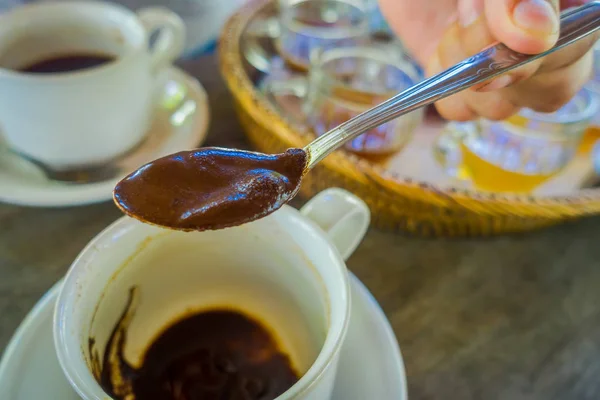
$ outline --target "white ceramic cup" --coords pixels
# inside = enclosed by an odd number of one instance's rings
[[[125,357],[130,364],[139,365],[146,349],[159,332],[168,326],[179,316],[189,314],[189,309],[199,311],[225,306],[240,310],[267,324],[301,376],[298,382],[277,399],[325,400],[331,397],[340,349],[345,338],[350,316],[349,283],[344,259],[350,256],[366,232],[370,218],[369,210],[363,201],[342,189],[329,189],[316,196],[299,211],[287,206],[265,218],[237,227],[214,231],[187,233],[168,230],[144,224],[125,216],[99,234],[82,252],[71,266],[57,302],[54,319],[54,336],[56,349],[61,366],[73,387],[84,400],[99,400],[108,398],[91,372],[88,338],[95,337],[98,353],[102,357],[109,336],[124,310],[130,287],[138,286],[139,299],[127,333]]]
[[[114,3],[82,2],[41,3],[20,7],[0,17],[0,140],[13,150],[55,169],[66,169],[105,163],[131,149],[143,139],[150,122],[154,104],[154,91],[157,74],[166,67],[183,51],[185,31],[182,20],[167,9],[147,8],[135,13]],[[70,54],[99,54],[116,57],[113,61],[92,68],[63,73],[36,74],[19,72],[19,69],[48,58]],[[154,45],[149,48],[149,38],[152,33],[158,33]]]

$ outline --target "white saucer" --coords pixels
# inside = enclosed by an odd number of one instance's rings
[[[109,200],[115,185],[122,177],[152,159],[178,151],[197,147],[203,142],[206,135],[209,121],[208,95],[198,81],[178,68],[172,67],[163,74],[158,81],[159,99],[153,121],[144,142],[112,164],[121,172],[106,181],[78,184],[55,181],[48,179],[43,172],[31,163],[5,151],[0,152],[0,201],[20,205],[53,207],[89,204]]]
[[[367,289],[355,276],[351,274],[352,314],[348,335],[342,350],[336,383],[332,400],[407,400],[406,381],[404,366],[395,336],[382,310]],[[0,364],[0,399],[15,400],[57,399],[64,400],[80,400],[63,374],[55,353],[52,330],[52,321],[55,302],[62,282],[59,282],[43,296],[20,325],[6,349]]]

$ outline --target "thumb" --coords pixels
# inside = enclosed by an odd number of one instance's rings
[[[490,31],[495,38],[517,52],[528,54],[535,54],[550,49],[557,41],[560,29],[559,0],[485,0],[485,15]]]

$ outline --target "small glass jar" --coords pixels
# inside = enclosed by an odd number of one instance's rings
[[[281,57],[293,68],[305,71],[310,65],[310,53],[316,49],[329,49],[354,46],[366,43],[370,30],[370,18],[366,8],[368,2],[364,0],[279,0],[280,14],[280,31],[276,44]]]
[[[301,100],[302,120],[316,135],[320,135],[414,85],[420,78],[413,64],[408,60],[377,46],[371,47],[353,47],[324,50],[315,50],[312,55],[308,77],[285,78],[270,81],[263,89],[267,97],[276,106],[279,98],[290,95]],[[395,153],[399,152],[411,138],[415,128],[423,121],[423,110],[417,110],[366,132],[345,145],[345,149],[368,159],[380,161]],[[296,115],[291,118],[298,120]],[[283,114],[287,113],[280,108]]]
[[[555,113],[539,113],[525,108],[517,115],[502,121],[481,120],[463,123],[449,123],[440,138],[436,150],[442,156],[438,157],[446,169],[457,177],[470,179],[478,189],[488,191],[526,193],[531,191],[557,174],[572,160],[593,117],[598,112],[600,104],[598,95],[585,89],[580,92],[567,104]]]
[[[322,135],[333,128],[414,85],[419,77],[413,66],[407,61],[392,57],[383,49],[355,47],[351,48],[340,48],[327,51],[318,51],[313,54],[311,69],[309,73],[309,90],[305,106],[305,110],[309,123],[317,135]],[[416,127],[423,121],[423,110],[417,110],[368,131],[346,144],[345,149],[367,158],[378,159],[400,151],[410,139]]]

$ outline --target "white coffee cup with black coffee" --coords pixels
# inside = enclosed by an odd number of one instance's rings
[[[154,90],[157,77],[182,51],[185,38],[185,28],[180,18],[170,11],[160,8],[147,8],[135,13],[116,4],[97,2],[66,2],[27,5],[0,16],[0,146],[7,146],[10,150],[57,170],[104,164],[122,155],[142,141],[150,123],[155,102]],[[150,37],[154,33],[155,39],[150,47]]]

